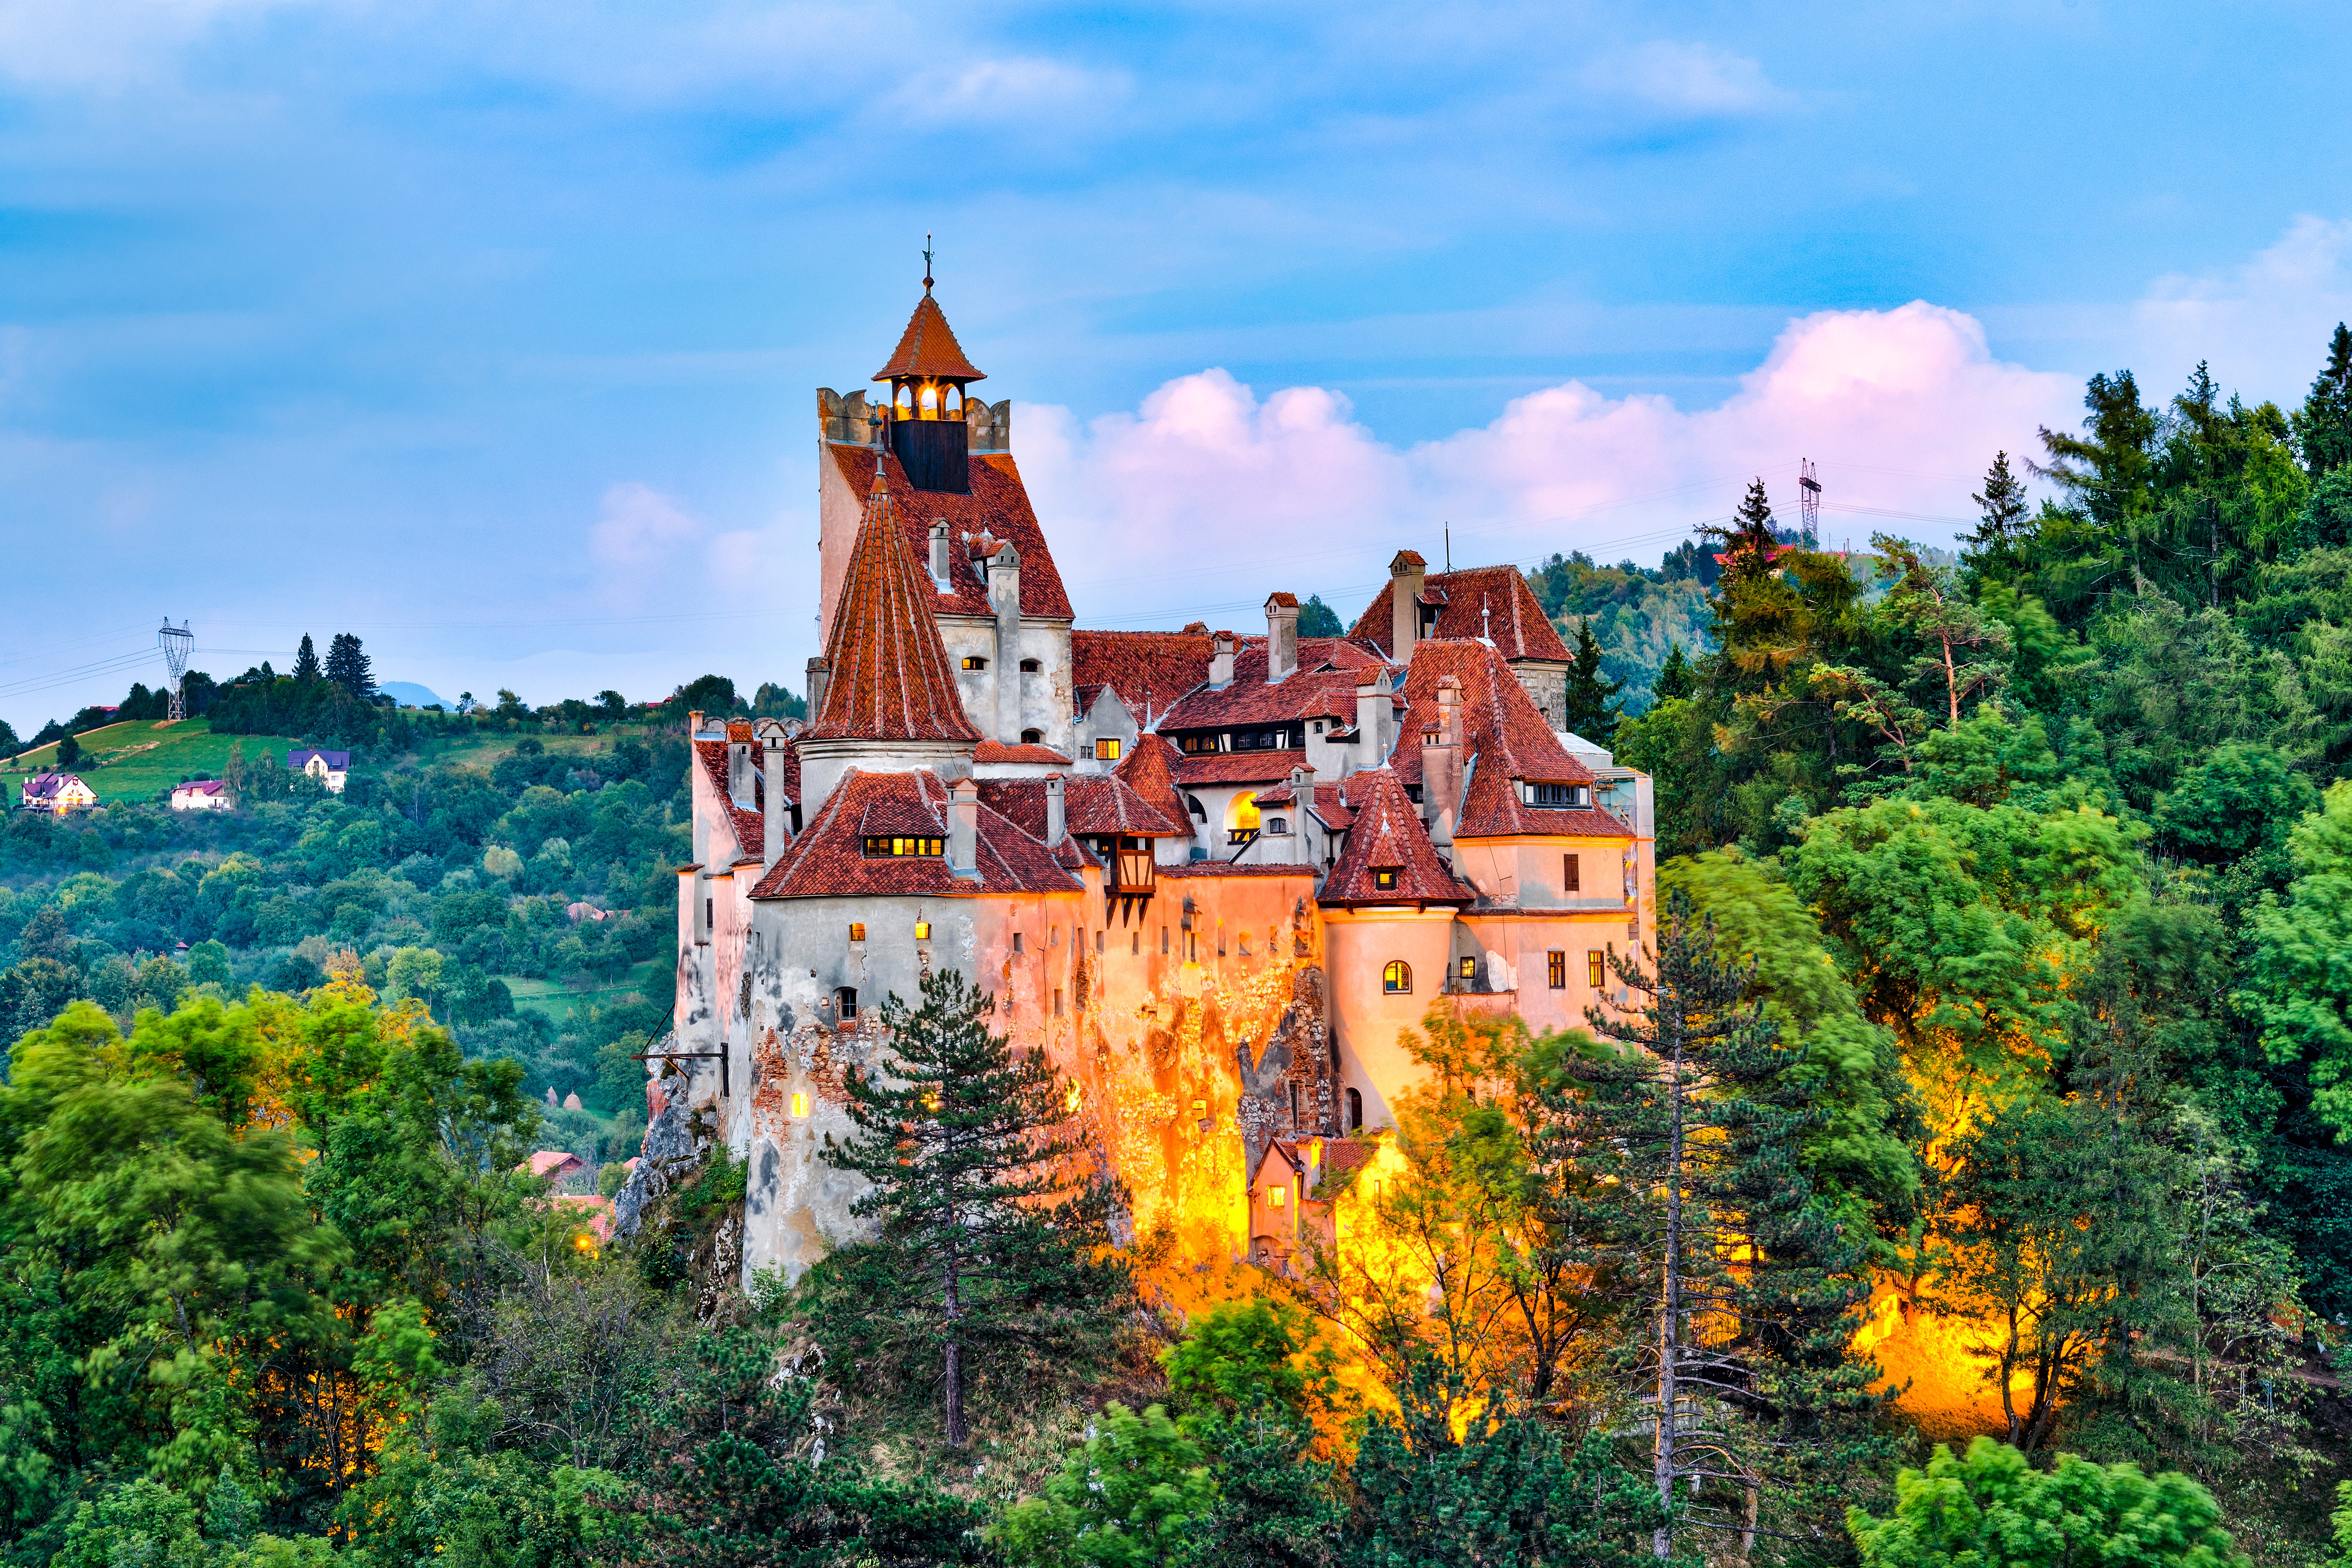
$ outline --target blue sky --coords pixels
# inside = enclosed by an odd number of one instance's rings
[[[384,677],[544,700],[612,686],[647,698],[704,670],[795,684],[812,639],[815,386],[863,384],[918,295],[923,234],[938,234],[940,296],[995,396],[1019,403],[1014,439],[1085,622],[1234,624],[1276,586],[1355,606],[1393,547],[1454,529],[1456,559],[1532,560],[1556,548],[1652,558],[1694,521],[1727,510],[1749,471],[1785,490],[1800,455],[1822,463],[1838,528],[1947,539],[1992,447],[2030,447],[2036,423],[2074,418],[2083,375],[2127,363],[2168,394],[2200,356],[2252,397],[2297,398],[2352,293],[2352,143],[2341,79],[2352,18],[2341,5],[1166,6],[382,5],[355,0],[0,0],[0,715],[22,730],[123,691],[163,614],[195,623],[200,667],[228,675],[311,634],[358,631]]]

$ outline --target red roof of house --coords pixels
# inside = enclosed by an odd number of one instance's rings
[[[806,738],[975,742],[982,738],[966,714],[931,608],[932,588],[919,572],[892,516],[891,495],[883,484],[870,481],[866,506],[845,574],[826,655],[830,669],[823,707],[805,733]]]
[[[1074,614],[1013,458],[1007,453],[984,453],[969,458],[970,493],[916,490],[895,455],[887,455],[883,467],[894,514],[928,605],[939,615],[993,616],[981,567],[971,553],[982,539],[1013,544],[1020,558],[1021,609],[1024,616],[1068,620]],[[824,450],[855,493],[867,493],[873,486],[877,456],[870,447],[829,444]],[[943,520],[950,528],[949,593],[939,593],[929,574],[930,531],[934,520]]]
[[[525,1167],[534,1177],[548,1177],[560,1176],[571,1171],[584,1168],[584,1162],[568,1151],[538,1151],[530,1154]]]
[[[753,782],[754,799],[758,808],[747,809],[733,803],[730,792],[729,742],[698,739],[693,742],[695,753],[720,804],[729,815],[740,848],[754,852],[764,845],[764,799],[761,780],[755,772]]]
[[[803,832],[752,890],[755,898],[903,895],[964,897],[1017,892],[1077,892],[1082,886],[1046,847],[983,802],[979,808],[975,848],[977,879],[955,877],[944,856],[866,857],[863,846],[867,836],[949,837],[949,790],[930,773],[871,773],[847,771]]]
[[[1377,656],[1336,638],[1305,639],[1299,646],[1300,668],[1278,683],[1268,684],[1265,638],[1243,639],[1236,652],[1234,679],[1221,689],[1198,689],[1160,717],[1160,728],[1174,731],[1234,727],[1321,719],[1352,722],[1356,713],[1356,689],[1365,671],[1388,669]]]
[[[1076,775],[1064,780],[1066,834],[1074,836],[1190,837],[1190,824],[1181,815],[1173,818],[1147,801],[1116,775]],[[980,780],[981,799],[987,807],[1001,814],[1031,837],[1043,840],[1045,828],[1046,779],[1015,780]]]
[[[1318,902],[1328,906],[1392,905],[1409,903],[1467,904],[1475,900],[1475,890],[1457,879],[1429,841],[1415,805],[1392,771],[1379,769],[1358,772],[1345,780],[1346,798],[1356,817],[1342,851],[1325,881]],[[1375,871],[1392,868],[1397,874],[1392,888],[1378,887]]]
[[[1134,746],[1113,770],[1113,775],[1123,781],[1145,804],[1188,828],[1192,818],[1175,783],[1175,771],[1181,757],[1173,744],[1160,735],[1148,731],[1139,736]]]
[[[1286,780],[1292,768],[1307,764],[1305,751],[1294,749],[1181,755],[1176,768],[1176,782],[1182,786],[1219,785]]]
[[[967,359],[944,315],[928,288],[915,308],[900,341],[886,365],[870,379],[877,381],[907,376],[967,381],[984,379],[984,375]]]
[[[1439,725],[1439,683],[1449,676],[1459,681],[1461,741],[1467,785],[1454,833],[1456,838],[1514,836],[1630,837],[1630,830],[1615,818],[1595,809],[1538,808],[1526,805],[1514,781],[1591,785],[1596,777],[1589,767],[1567,752],[1507,663],[1501,650],[1478,641],[1429,640],[1416,644],[1404,690],[1408,707],[1392,767],[1406,785],[1422,784],[1421,736]]]
[[[1207,680],[1213,640],[1204,633],[1142,631],[1073,631],[1071,642],[1074,688],[1090,694],[1081,699],[1081,711],[1092,702],[1091,692],[1108,685],[1119,696],[1144,729],[1155,728],[1160,717]]]
[[[1037,763],[1064,767],[1071,765],[1072,758],[1043,744],[1009,744],[993,741],[982,741],[973,751],[974,763]]]
[[[1430,636],[1446,639],[1472,639],[1490,636],[1506,658],[1570,662],[1571,656],[1518,569],[1506,565],[1430,574],[1423,579],[1422,603],[1442,606]],[[1376,646],[1383,654],[1393,654],[1392,579],[1384,584],[1348,634],[1349,638]]]
[[[1293,876],[1311,881],[1315,872],[1314,867],[1302,864],[1234,863],[1216,859],[1206,859],[1157,867],[1156,875],[1160,878],[1279,877]]]

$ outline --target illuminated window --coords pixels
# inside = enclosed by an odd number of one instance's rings
[[[1383,975],[1384,992],[1389,994],[1405,994],[1412,993],[1412,973],[1409,964],[1402,961],[1391,961],[1386,965]]]
[[[854,942],[863,942],[866,935],[866,927],[863,922],[850,922],[848,929],[849,940]]]
[[[1572,853],[1563,855],[1563,887],[1566,891],[1572,892],[1580,890],[1580,870],[1579,855]]]
[[[1097,759],[1101,761],[1113,762],[1119,760],[1121,753],[1121,742],[1118,739],[1097,739],[1095,748]]]
[[[1464,956],[1459,960],[1458,968],[1459,978],[1464,981],[1474,981],[1476,975],[1476,960],[1470,956]]]
[[[927,384],[921,390],[919,396],[919,405],[924,417],[936,417],[940,401],[939,391],[936,385]]]
[[[1397,887],[1399,872],[1398,868],[1375,868],[1373,873],[1375,889],[1379,890],[1392,890]]]
[[[795,1118],[806,1118],[809,1114],[809,1096],[804,1092],[794,1092],[791,1098],[791,1115]]]
[[[911,416],[913,409],[913,398],[911,387],[902,383],[897,390],[894,401],[897,407],[901,413]]]
[[[1207,1113],[1207,1105],[1205,1100],[1196,1100],[1192,1102],[1192,1115],[1196,1118],[1205,1117]]]
[[[1042,673],[1042,663],[1038,658],[1021,658],[1018,668],[1022,673]]]
[[[961,668],[970,671],[985,670],[988,667],[988,658],[978,656],[966,656],[961,659]]]
[[[1076,1114],[1082,1105],[1082,1088],[1077,1082],[1072,1081],[1067,1086],[1065,1097],[1066,1113]]]
[[[1599,990],[1604,986],[1606,978],[1605,952],[1599,950],[1590,950],[1588,953],[1588,983],[1592,989]]]
[[[916,940],[920,941],[928,940],[930,936],[930,927],[929,921],[917,921],[914,928],[914,936]]]
[[[837,1017],[845,1022],[855,1019],[857,1015],[857,993],[855,987],[844,986],[836,989],[835,996]]]
[[[938,837],[869,835],[864,838],[864,854],[869,858],[887,858],[918,856],[940,857],[945,854],[945,839]]]
[[[1549,987],[1555,990],[1563,989],[1567,987],[1567,954],[1565,951],[1554,950],[1547,953],[1547,972]]]
[[[1286,1186],[1278,1185],[1269,1188],[1267,1194],[1268,1206],[1278,1209],[1286,1206],[1287,1190]]]
[[[1228,809],[1229,843],[1237,845],[1248,842],[1261,828],[1261,816],[1253,792],[1244,792],[1237,795]]]

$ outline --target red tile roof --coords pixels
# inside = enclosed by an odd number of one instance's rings
[[[717,797],[731,821],[740,848],[757,852],[764,846],[763,809],[749,809],[734,805],[730,795],[729,745],[725,741],[698,740],[693,742],[695,753]],[[764,797],[759,778],[754,774],[754,802],[764,808]]]
[[[1318,902],[1327,906],[1360,906],[1414,903],[1466,904],[1475,901],[1475,890],[1457,879],[1431,844],[1415,806],[1393,772],[1380,768],[1355,773],[1345,781],[1346,797],[1356,816],[1342,851],[1325,881]],[[1377,887],[1375,872],[1385,868],[1398,872],[1392,889]]]
[[[992,741],[982,741],[973,751],[974,763],[1039,763],[1066,767],[1073,762],[1070,757],[1043,744],[1008,744]]]
[[[880,484],[873,484],[846,569],[825,655],[831,668],[823,704],[803,738],[976,742],[982,737],[966,714],[933,615],[929,583],[920,575],[894,520],[890,495]]]
[[[1506,658],[1569,662],[1571,656],[1520,572],[1508,565],[1433,574],[1423,578],[1423,603],[1443,605],[1430,636],[1448,639],[1472,639],[1489,635]],[[1383,653],[1393,653],[1392,579],[1384,584],[1349,633],[1349,638],[1374,645]]]
[[[1467,787],[1454,834],[1457,838],[1517,836],[1631,837],[1623,824],[1598,810],[1540,809],[1525,805],[1514,781],[1591,785],[1592,771],[1567,752],[1497,649],[1479,641],[1431,640],[1416,644],[1404,690],[1408,706],[1392,766],[1401,781],[1411,786],[1422,784],[1421,735],[1439,724],[1439,682],[1451,676],[1461,684],[1460,726]]]
[[[1190,826],[1190,813],[1175,783],[1175,771],[1181,758],[1174,745],[1156,733],[1145,732],[1113,770],[1113,774],[1128,785],[1143,802],[1176,822]]]
[[[1203,632],[1072,631],[1073,683],[1081,689],[1110,686],[1146,730],[1156,727],[1159,717],[1206,680],[1213,652],[1212,638]]]
[[[869,773],[853,769],[845,773],[805,830],[753,889],[753,898],[880,896],[966,897],[1019,892],[1078,892],[1082,886],[1046,847],[984,804],[979,807],[975,849],[977,879],[955,877],[944,856],[866,857],[863,845],[866,836],[949,837],[948,789],[931,773]]]
[[[1182,786],[1219,785],[1286,780],[1293,767],[1307,765],[1305,751],[1289,750],[1211,753],[1181,756],[1176,767],[1176,781]]]
[[[1297,877],[1311,881],[1316,868],[1308,865],[1241,864],[1212,859],[1160,866],[1155,870],[1159,878]]]
[[[945,317],[928,289],[914,310],[900,341],[887,364],[870,379],[877,382],[906,375],[966,381],[986,378],[965,355]]]
[[[1013,458],[1009,454],[986,453],[969,458],[970,494],[914,489],[896,455],[887,455],[884,468],[894,513],[925,597],[937,615],[993,616],[982,574],[971,554],[971,542],[982,536],[1013,545],[1020,558],[1021,607],[1024,616],[1069,620],[1074,614]],[[824,451],[855,493],[867,493],[873,485],[876,452],[869,447],[829,444]],[[930,529],[935,519],[946,521],[954,547],[949,551],[949,593],[939,593],[929,574]]]
[[[1318,784],[1314,786],[1314,799],[1309,810],[1332,831],[1344,831],[1353,825],[1356,814],[1348,807],[1341,784]]]
[[[1236,651],[1234,679],[1222,689],[1195,690],[1160,718],[1160,728],[1171,731],[1223,728],[1322,719],[1352,723],[1356,713],[1355,692],[1364,672],[1378,671],[1384,677],[1391,668],[1378,656],[1339,638],[1303,639],[1299,646],[1299,669],[1279,683],[1268,684],[1266,643],[1263,637],[1242,640]]]
[[[1066,833],[1072,836],[1191,837],[1190,824],[1181,814],[1173,818],[1144,799],[1115,774],[1072,776],[1064,780]],[[979,780],[982,802],[1042,842],[1045,828],[1045,780]]]

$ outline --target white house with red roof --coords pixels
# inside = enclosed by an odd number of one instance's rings
[[[46,770],[25,781],[21,790],[20,809],[60,815],[94,808],[100,802],[94,791],[76,774]]]
[[[1242,1251],[1296,1241],[1313,1169],[1352,1170],[1421,1074],[1399,1038],[1434,1008],[1514,1010],[1540,1031],[1623,1000],[1607,962],[1648,942],[1654,892],[1650,781],[1559,728],[1569,655],[1515,569],[1430,573],[1411,551],[1347,637],[1299,638],[1295,595],[1269,593],[1263,631],[1080,631],[1010,448],[1011,408],[970,395],[982,375],[956,342],[929,283],[875,394],[818,391],[822,656],[810,661],[807,724],[692,718],[693,861],[678,868],[679,973],[674,1033],[646,1058],[656,1138],[669,1121],[711,1126],[749,1165],[743,1268],[796,1274],[856,1229],[859,1180],[821,1158],[825,1141],[853,1135],[841,1087],[845,1070],[888,1060],[881,1005],[951,968],[995,996],[994,1026],[1059,1065],[1102,1161],[1132,1194],[1135,1228],[1209,1225]],[[648,1158],[616,1208],[626,1229],[661,1163]]]
[[[174,785],[169,798],[170,808],[175,811],[202,810],[227,810],[233,804],[231,793],[223,780],[192,780]]]

